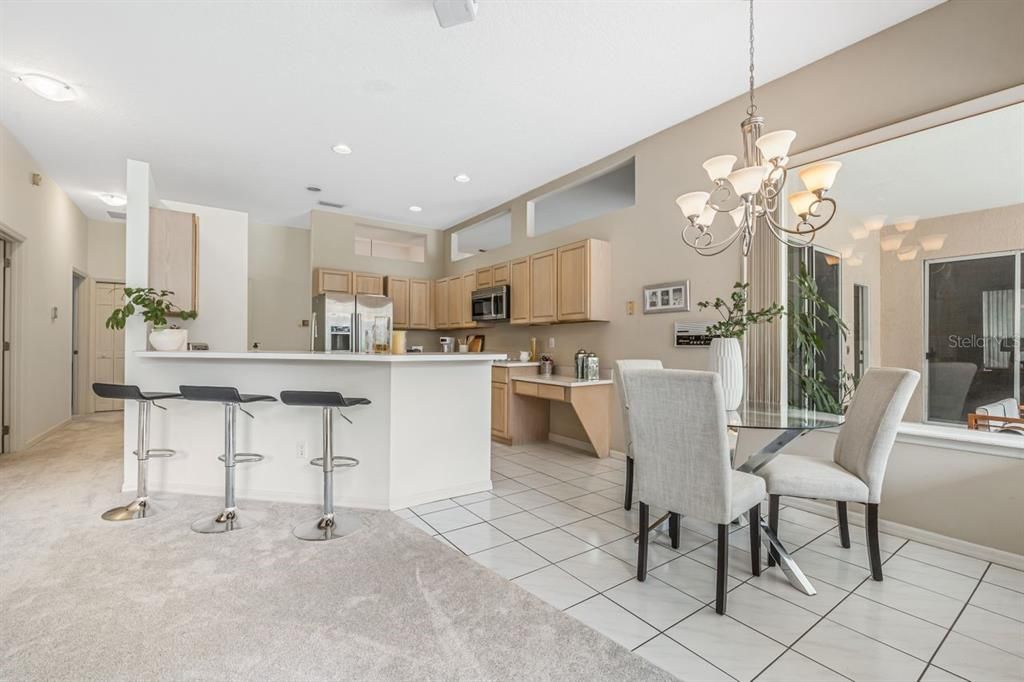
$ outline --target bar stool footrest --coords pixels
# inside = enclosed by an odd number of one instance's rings
[[[265,457],[263,455],[255,453],[235,453],[234,459],[236,464],[243,463],[249,463],[262,461]],[[222,462],[225,461],[225,455],[218,456],[218,460]]]
[[[147,452],[147,456],[150,458],[162,458],[171,457],[176,455],[176,451],[172,449],[149,449]]]
[[[359,460],[353,457],[341,456],[334,456],[332,459],[334,467],[340,467],[344,468],[349,467],[353,467],[359,465]],[[324,460],[323,456],[310,460],[310,465],[319,467],[323,465]]]

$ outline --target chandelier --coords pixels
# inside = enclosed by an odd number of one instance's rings
[[[740,238],[744,256],[748,255],[759,220],[769,228],[776,239],[790,246],[805,246],[813,241],[816,233],[830,223],[836,212],[836,202],[825,194],[833,184],[842,163],[835,161],[821,161],[798,171],[806,190],[793,193],[787,198],[799,221],[790,229],[783,224],[780,207],[780,196],[787,178],[788,152],[797,133],[789,129],[763,133],[765,119],[758,115],[754,99],[754,23],[753,0],[749,1],[749,105],[741,125],[743,140],[744,166],[734,170],[738,157],[729,154],[712,157],[702,165],[715,187],[709,192],[695,191],[680,196],[675,200],[686,221],[681,234],[683,242],[703,256],[719,255]],[[716,238],[711,226],[719,213],[728,213],[735,229],[724,237]]]

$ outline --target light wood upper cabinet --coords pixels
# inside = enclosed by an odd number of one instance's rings
[[[481,268],[476,271],[476,284],[478,288],[483,288],[492,286],[493,268],[491,267],[487,267],[485,268]]]
[[[408,328],[413,329],[431,329],[431,298],[432,283],[428,280],[410,279],[409,284],[409,321]]]
[[[435,298],[434,303],[435,327],[439,329],[445,329],[449,328],[449,319],[448,315],[449,309],[449,281],[446,277],[435,281]]]
[[[470,272],[461,277],[462,283],[461,287],[460,302],[461,310],[460,314],[461,328],[467,328],[477,327],[477,323],[472,318],[472,293],[479,287],[477,283],[475,272]]]
[[[329,293],[338,293],[349,294],[353,293],[352,282],[352,273],[347,271],[342,271],[325,268],[315,268],[313,278],[313,289],[314,295]]]
[[[523,258],[513,261],[509,264],[510,276],[510,324],[528,324],[530,320],[530,267],[529,258]]]
[[[493,266],[492,273],[491,286],[496,286],[510,283],[510,263],[502,263]]]
[[[183,311],[197,310],[198,290],[199,225],[197,216],[191,213],[155,208],[151,208],[149,233],[149,286],[157,290],[168,290],[174,292],[169,298],[170,302]]]
[[[529,259],[530,283],[530,322],[535,324],[540,323],[549,323],[557,321],[557,292],[558,278],[557,273],[558,253],[555,249],[531,255]]]
[[[458,276],[448,278],[448,328],[459,329],[462,325],[463,314],[462,293],[462,278]]]
[[[392,299],[393,313],[393,328],[398,329],[408,329],[410,325],[410,313],[411,309],[410,292],[410,281],[408,278],[392,277],[388,276],[386,280],[386,287],[387,295]]]
[[[608,321],[610,313],[610,244],[604,241],[589,239],[557,248],[557,318],[558,322],[583,321]]]
[[[368,273],[354,273],[354,293],[358,295],[360,294],[369,295],[383,295],[384,291],[384,279],[383,275]]]

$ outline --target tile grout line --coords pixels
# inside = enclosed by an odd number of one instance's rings
[[[970,605],[970,601],[984,580],[990,569],[992,564],[989,562],[974,588],[955,618],[947,630],[939,644],[929,659],[925,668],[918,680],[920,682],[924,674],[933,663],[935,657],[944,645],[950,634],[952,633],[955,626],[966,609]]]

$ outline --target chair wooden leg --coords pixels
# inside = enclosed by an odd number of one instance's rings
[[[753,506],[748,513],[751,550],[751,559],[752,575],[756,577],[761,575],[760,563],[761,557],[760,551],[761,547],[760,532],[760,504]]]
[[[626,458],[626,474],[624,500],[624,509],[628,511],[632,506],[634,479],[634,461],[632,457],[628,456]]]
[[[726,611],[728,568],[729,534],[730,524],[718,524],[717,552],[716,600],[716,612],[720,615],[724,615]]]
[[[875,581],[882,581],[883,579],[878,530],[878,503],[870,503],[865,505],[866,509],[866,522],[865,527],[871,567],[872,577]]]
[[[779,505],[780,497],[777,495],[769,495],[769,527],[778,539]],[[776,564],[776,557],[774,549],[769,546],[767,565],[770,567]]]
[[[847,513],[847,503],[843,501],[837,501],[836,503],[840,534],[841,546],[844,548],[850,548],[851,546]]]
[[[671,512],[669,519],[669,529],[672,549],[678,549],[680,545],[680,513]]]
[[[649,528],[649,506],[645,503],[639,502],[639,532],[637,562],[637,580],[641,582],[645,581],[647,570],[648,544]]]

